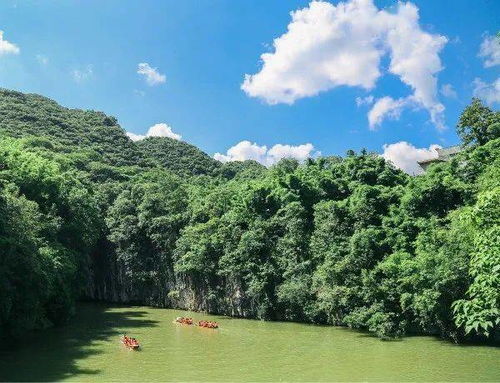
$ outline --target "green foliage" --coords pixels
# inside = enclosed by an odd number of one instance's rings
[[[118,165],[129,165],[138,164],[143,161],[140,152],[119,126],[115,118],[107,116],[99,112],[63,108],[53,101],[41,96],[0,89],[0,134],[18,138],[29,136],[45,138],[60,151],[71,152],[84,148],[88,149],[106,163]]]
[[[109,230],[108,238],[116,247],[116,258],[127,278],[127,288],[134,288],[138,293],[146,289],[150,294],[154,291],[153,287],[164,282],[165,271],[172,265],[172,252],[177,238],[186,218],[185,213],[187,196],[179,179],[170,173],[158,170],[154,170],[140,175],[132,180],[117,197],[107,214],[106,222]],[[129,293],[134,297],[134,290]],[[139,294],[138,299],[142,298]]]
[[[478,334],[488,336],[500,323],[500,185],[493,189],[480,193],[477,203],[472,207],[463,210],[461,218],[468,223],[473,245],[471,252],[469,271],[472,281],[467,291],[466,299],[457,300],[454,304],[455,319],[457,326],[464,327],[467,334],[473,331]]]
[[[264,175],[265,171],[265,167],[259,163],[253,160],[248,160],[244,161],[233,161],[224,163],[216,172],[216,174],[224,178],[229,180],[234,179],[238,179],[242,180],[247,179],[255,179],[260,177]]]
[[[88,110],[70,109],[62,107],[50,99],[41,96],[0,89],[0,135],[18,138],[27,137],[29,141],[28,146],[43,148],[67,154],[73,161],[84,167],[86,163],[93,161],[112,166],[138,166],[144,168],[164,167],[179,175],[213,174],[221,164],[193,146],[184,142],[162,137],[153,137],[134,143],[127,136],[114,117],[107,116],[103,113]]]
[[[483,105],[479,99],[474,98],[471,104],[464,109],[457,126],[457,131],[461,138],[464,145],[484,145],[489,141],[500,137],[500,112],[492,110],[486,106]]]
[[[98,112],[66,109],[43,97],[2,90],[0,96],[0,186],[0,330],[10,334],[59,322],[70,316],[74,301],[80,296],[200,310],[239,316],[343,325],[367,330],[386,340],[411,333],[439,334],[457,341],[469,337],[496,337],[499,331],[500,251],[500,139],[498,135],[498,114],[474,100],[462,115],[458,129],[467,149],[449,162],[434,165],[423,175],[411,178],[374,153],[348,151],[347,157],[326,157],[299,162],[288,158],[268,169],[253,161],[219,163],[189,144],[167,138],[151,137],[134,144],[112,118]]]
[[[86,269],[88,262],[88,255],[95,243],[99,224],[98,211],[96,201],[89,189],[80,179],[80,175],[73,170],[65,170],[58,162],[44,158],[38,154],[26,151],[21,143],[15,140],[4,139],[0,143],[0,251],[1,257],[0,278],[2,286],[0,296],[0,330],[5,334],[14,334],[22,330],[64,322],[72,313],[75,298],[79,295],[82,284],[82,275],[78,273]]]
[[[166,137],[149,137],[136,143],[140,151],[144,156],[159,166],[170,170],[176,174],[181,175],[212,175],[219,168],[221,164],[204,153],[194,146],[187,143]]]

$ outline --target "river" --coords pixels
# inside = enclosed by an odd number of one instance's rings
[[[0,380],[6,381],[264,381],[500,381],[500,348],[481,346],[461,346],[430,337],[410,337],[395,341],[382,341],[367,334],[343,328],[302,324],[236,319],[174,310],[145,307],[121,307],[88,303],[79,305],[77,315],[69,325],[30,334],[15,347],[0,352]],[[214,330],[175,324],[171,321],[179,315],[218,321],[221,329]],[[129,351],[120,342],[118,336],[123,333],[136,337],[141,343],[141,351]]]

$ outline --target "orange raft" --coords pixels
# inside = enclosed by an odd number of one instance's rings
[[[140,346],[138,341],[134,338],[129,337],[125,335],[123,335],[121,339],[121,341],[126,347],[130,349],[137,350]]]
[[[193,323],[194,323],[192,318],[182,317],[177,317],[175,320],[175,322],[188,325],[193,325]]]
[[[202,320],[198,322],[198,326],[201,327],[207,328],[216,329],[218,328],[218,324],[217,322],[207,321]]]

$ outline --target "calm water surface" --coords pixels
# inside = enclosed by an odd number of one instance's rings
[[[500,348],[473,346],[458,346],[429,337],[411,337],[400,341],[384,342],[365,334],[340,328],[290,323],[270,322],[236,319],[172,310],[143,307],[121,307],[92,304],[84,304],[79,307],[77,316],[71,325],[34,334],[13,349],[0,351],[0,380],[61,381],[265,381],[500,381]],[[197,319],[209,319],[219,321],[220,329],[214,330],[178,325],[171,322],[177,316],[191,316]],[[125,349],[118,339],[121,332],[135,337],[142,343],[141,351],[136,352]]]

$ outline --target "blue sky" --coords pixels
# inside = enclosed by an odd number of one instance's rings
[[[0,3],[0,30],[4,30],[3,39],[19,49],[0,53],[0,87],[38,93],[54,99],[64,106],[100,110],[117,117],[124,130],[143,136],[154,124],[166,124],[174,133],[212,155],[218,151],[230,159],[226,151],[244,139],[261,146],[313,144],[308,153],[344,154],[346,150],[363,148],[382,153],[383,145],[406,141],[413,146],[402,151],[434,145],[448,146],[458,143],[454,128],[461,110],[469,103],[474,92],[487,98],[492,107],[498,107],[498,91],[493,85],[499,76],[495,55],[499,47],[492,45],[483,57],[478,56],[482,43],[499,30],[500,0],[413,1],[420,17],[415,25],[406,26],[408,19],[394,1],[375,1],[373,6],[381,25],[374,25],[375,16],[363,21],[347,9],[343,14],[365,27],[353,32],[349,26],[340,25],[346,39],[327,38],[323,45],[306,45],[320,33],[331,33],[330,27],[335,28],[340,9],[336,0],[315,11],[309,1],[289,0],[187,0],[183,1],[67,0],[63,1],[5,0]],[[296,30],[280,50],[273,46],[273,40],[285,34],[292,20],[290,12],[305,8],[306,28]],[[367,44],[381,54],[377,65],[372,65],[364,57],[365,49],[357,49],[358,40],[376,34],[377,42]],[[385,113],[370,130],[367,114],[384,97],[390,97]],[[137,73],[139,63],[147,64],[160,75],[148,83],[146,75]],[[246,89],[241,89],[245,74],[255,75]],[[260,56],[267,52],[270,56],[265,74]],[[282,151],[294,153],[292,148],[278,147],[272,155],[279,157]],[[422,53],[404,52],[411,43]],[[342,57],[359,61],[343,66]],[[370,7],[370,0],[358,0],[363,8]],[[433,120],[431,110],[438,111],[441,104],[444,108]],[[356,98],[371,101],[357,107]],[[409,53],[418,62],[407,65]],[[396,54],[404,67],[397,70]],[[313,75],[324,68],[327,74]],[[231,156],[246,155],[244,150]],[[435,80],[434,91],[428,87]],[[155,131],[164,131],[164,125]],[[378,70],[379,74],[366,74]]]

